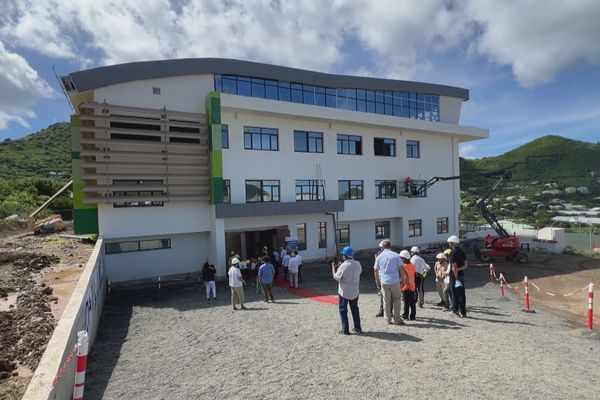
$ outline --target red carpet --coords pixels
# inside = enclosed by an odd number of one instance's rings
[[[287,291],[297,296],[307,298],[314,301],[336,305],[339,304],[338,300],[338,296],[324,295],[318,294],[302,288],[293,288],[289,287],[289,283],[283,280],[283,279],[280,275],[277,279],[277,284]]]

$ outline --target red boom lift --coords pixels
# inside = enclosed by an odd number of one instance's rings
[[[475,253],[478,259],[484,262],[488,262],[493,258],[504,257],[507,259],[513,259],[522,264],[528,262],[528,254],[522,251],[519,238],[515,235],[510,235],[506,230],[499,222],[494,214],[487,208],[490,203],[497,193],[511,176],[509,172],[505,171],[495,184],[491,187],[477,203],[481,215],[498,235],[490,244],[484,247],[477,249]]]

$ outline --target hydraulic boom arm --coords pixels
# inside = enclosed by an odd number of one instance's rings
[[[497,217],[487,208],[490,203],[493,199],[499,190],[501,189],[505,182],[511,178],[510,172],[505,171],[502,175],[496,182],[483,196],[477,203],[479,210],[481,215],[497,234],[502,238],[511,236],[502,225],[498,221]]]

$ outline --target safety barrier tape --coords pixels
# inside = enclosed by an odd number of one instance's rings
[[[557,293],[552,292],[544,290],[535,284],[533,281],[529,280],[528,284],[530,284],[535,288],[537,292],[546,294],[553,297],[558,296],[569,297],[587,290],[589,289],[590,283],[584,287],[571,292],[565,294]],[[512,290],[516,290],[520,288],[520,285],[516,286],[511,286],[506,280],[503,274],[501,272],[498,276],[495,271],[492,265],[491,269],[496,280],[497,281],[503,281],[505,286]],[[524,283],[524,279],[523,281],[518,283]]]

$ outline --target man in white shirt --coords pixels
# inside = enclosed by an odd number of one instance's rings
[[[415,267],[416,274],[415,279],[416,290],[418,298],[418,303],[420,308],[422,308],[424,304],[424,281],[425,277],[431,268],[420,255],[420,248],[414,245],[411,249],[411,257],[410,261]]]
[[[232,304],[233,310],[237,310],[236,304],[240,304],[242,310],[247,309],[244,305],[244,293],[243,286],[245,283],[239,268],[240,263],[239,259],[234,257],[231,261],[231,267],[228,272],[229,280],[229,285],[231,289],[232,297]]]
[[[289,263],[292,257],[284,250],[286,249],[282,249],[282,262],[284,273],[284,281],[287,282],[289,281]]]
[[[342,327],[340,334],[349,335],[348,306],[349,304],[354,324],[353,331],[357,334],[362,333],[358,303],[359,294],[360,276],[362,268],[359,262],[353,259],[353,250],[349,245],[342,249],[343,262],[340,266],[339,263],[332,263],[332,274],[334,279],[339,282],[338,290],[339,300],[339,310]]]
[[[298,282],[301,283],[302,283],[301,267],[302,267],[302,258],[298,251],[297,250],[294,252],[296,257],[298,261]]]
[[[392,324],[392,309],[393,309],[394,324],[400,325],[404,323],[400,315],[401,297],[402,295],[400,285],[400,272],[401,265],[399,255],[391,250],[391,242],[388,240],[383,240],[379,245],[384,250],[375,258],[374,272],[375,280],[377,288],[382,290],[384,305],[384,314],[388,324]]]
[[[297,288],[298,288],[298,274],[300,263],[300,259],[298,259],[296,254],[294,251],[291,255],[293,256],[289,261],[290,287]]]

